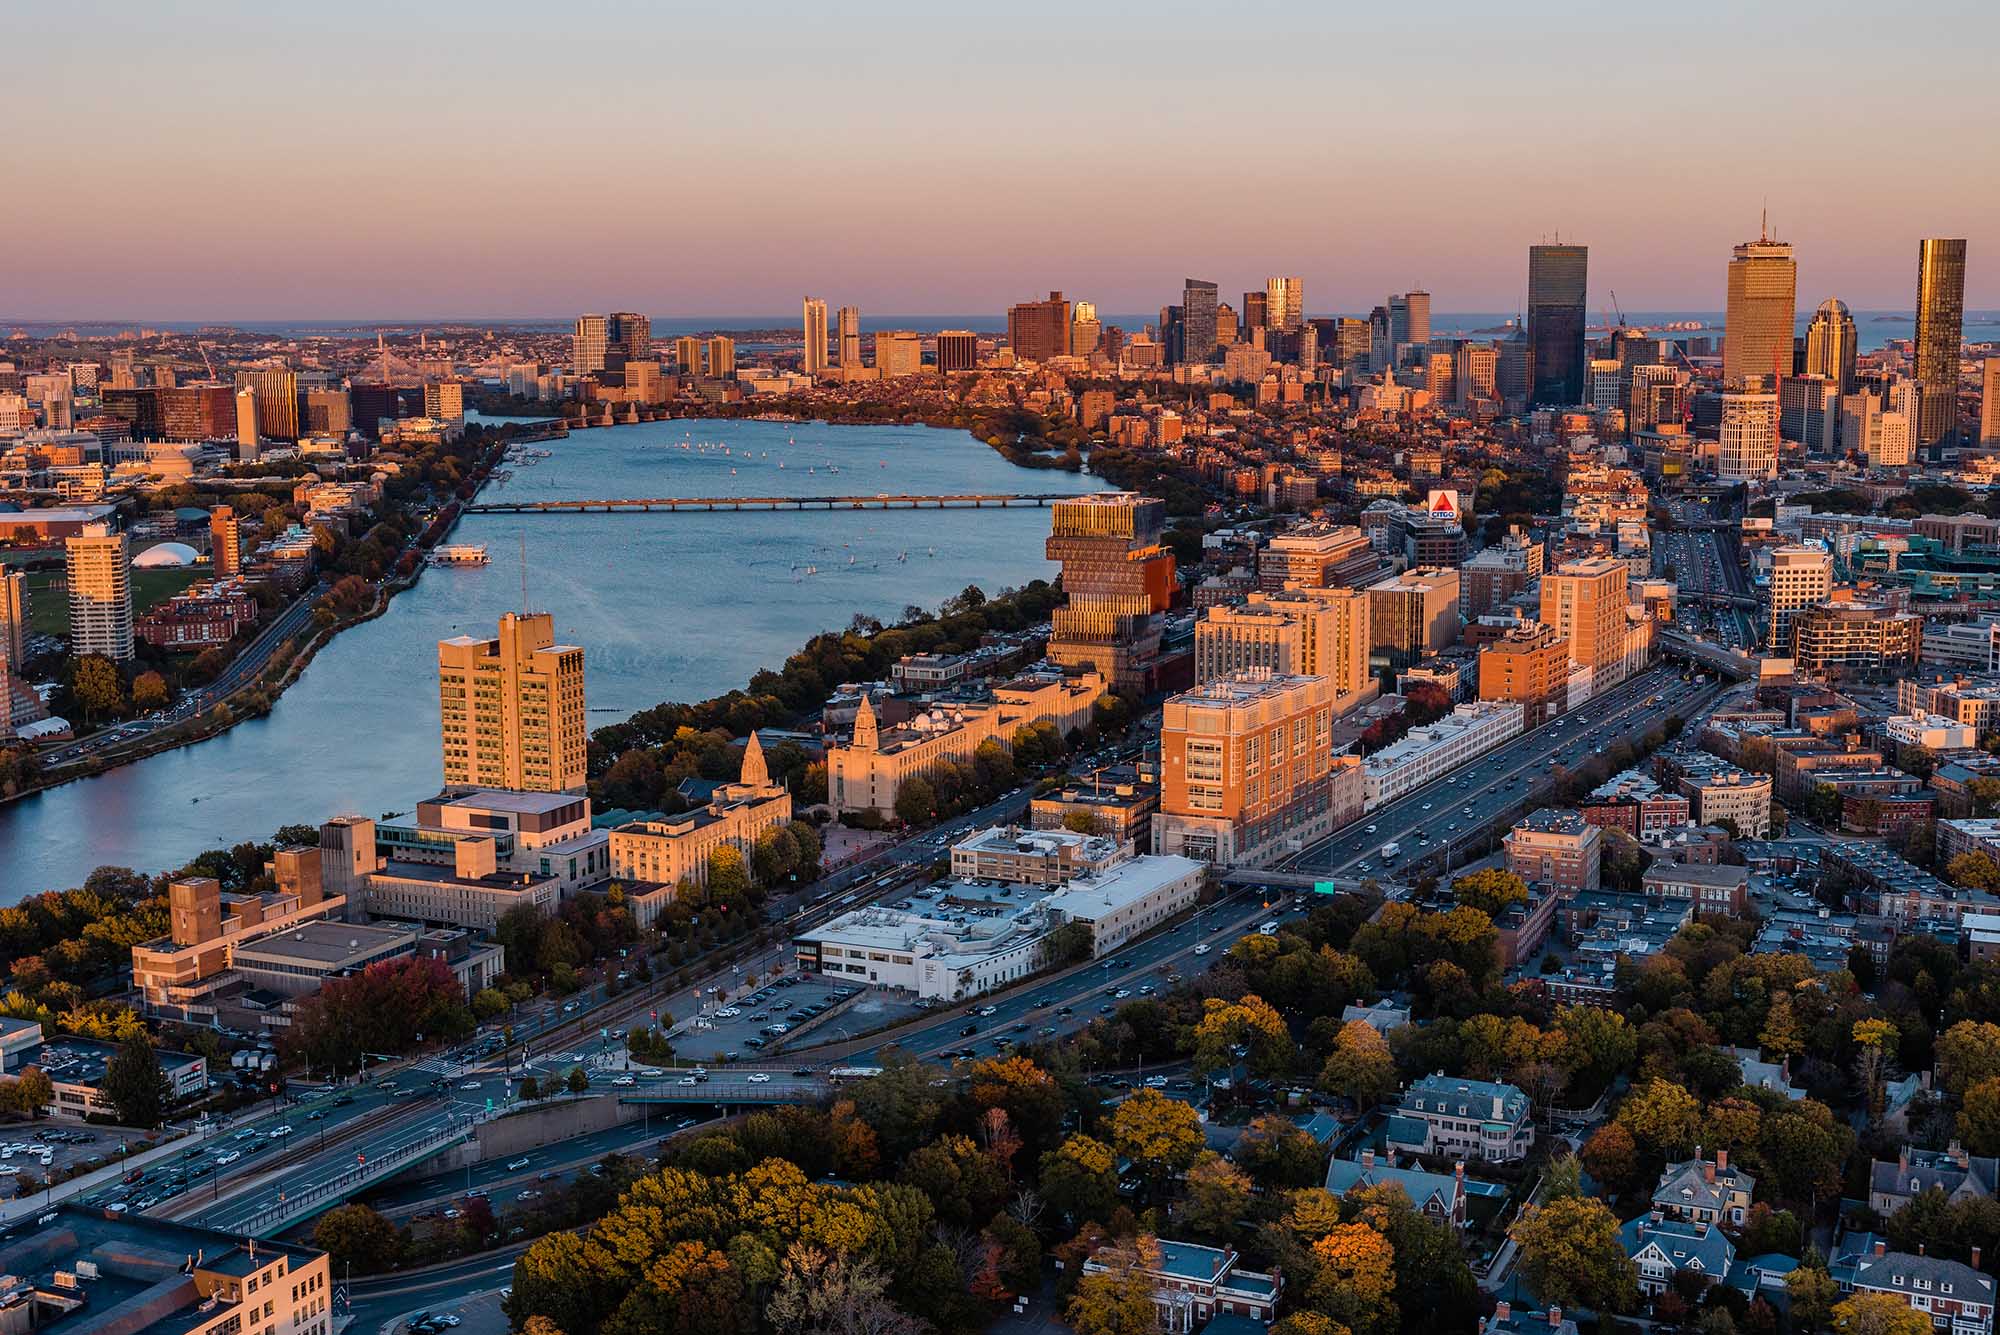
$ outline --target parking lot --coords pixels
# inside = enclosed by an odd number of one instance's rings
[[[72,1124],[48,1123],[37,1126],[21,1123],[0,1127],[0,1199],[26,1194],[24,1186],[38,1187],[80,1165],[95,1167],[118,1155],[121,1139],[118,1132]]]
[[[726,1004],[691,1018],[677,1028],[672,1040],[677,1055],[700,1060],[728,1058],[748,1062],[780,1053],[796,1035],[838,1003],[859,991],[857,985],[822,980],[810,975],[787,974],[745,994],[726,998]],[[814,1041],[818,1041],[822,1027],[812,1029]]]

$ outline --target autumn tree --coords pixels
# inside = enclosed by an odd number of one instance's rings
[[[1203,1012],[1194,1032],[1192,1067],[1199,1074],[1228,1069],[1236,1063],[1238,1050],[1245,1051],[1251,1071],[1268,1078],[1282,1075],[1289,1069],[1295,1048],[1286,1022],[1271,1005],[1255,994],[1246,994],[1234,1003],[1211,997],[1203,1002]]]
[[[1141,1089],[1121,1103],[1111,1119],[1113,1143],[1120,1154],[1145,1167],[1156,1182],[1170,1172],[1184,1170],[1191,1165],[1205,1142],[1199,1116],[1191,1106],[1150,1089]]]
[[[1615,1121],[1627,1129],[1642,1153],[1670,1158],[1692,1149],[1699,1130],[1701,1106],[1694,1096],[1679,1085],[1663,1079],[1655,1079],[1633,1091],[1619,1108]]]
[[[125,689],[123,679],[115,663],[103,655],[87,654],[75,659],[70,690],[88,719],[94,721],[122,712],[125,707]]]
[[[1830,1320],[1834,1306],[1839,1298],[1839,1289],[1825,1265],[1823,1257],[1815,1250],[1810,1250],[1801,1265],[1786,1276],[1788,1302],[1795,1329],[1809,1331],[1818,1330]]]
[[[1954,856],[1945,866],[1944,877],[1954,885],[1977,890],[1992,891],[2000,888],[2000,866],[1986,852],[1970,851]]]
[[[1180,1205],[1179,1218],[1197,1233],[1213,1238],[1227,1238],[1246,1213],[1251,1195],[1251,1179],[1231,1161],[1212,1151],[1204,1151],[1194,1161],[1186,1174],[1186,1193]]]
[[[54,1103],[55,1094],[52,1080],[41,1068],[31,1065],[22,1068],[15,1078],[0,1082],[0,1108],[17,1112],[37,1121],[46,1109]]]
[[[1586,1306],[1602,1311],[1627,1311],[1637,1302],[1636,1269],[1619,1240],[1618,1221],[1602,1202],[1593,1198],[1575,1197],[1546,1204],[1525,1212],[1508,1230],[1519,1248],[1522,1272],[1530,1287],[1542,1300],[1566,1307]]]
[[[148,671],[138,675],[132,683],[131,694],[132,703],[135,708],[148,711],[157,709],[167,704],[171,695],[164,679],[158,671]]]
[[[1052,1208],[1072,1221],[1107,1217],[1117,1203],[1116,1154],[1110,1146],[1081,1133],[1069,1137],[1058,1148],[1042,1156],[1040,1180],[1042,1192]]]
[[[1394,1093],[1397,1083],[1395,1062],[1387,1042],[1375,1028],[1364,1021],[1356,1020],[1345,1023],[1336,1036],[1333,1048],[1320,1072],[1319,1084],[1322,1089],[1352,1100],[1364,1108],[1380,1103]]]
[[[1639,1158],[1638,1147],[1630,1131],[1623,1125],[1614,1121],[1601,1126],[1584,1144],[1581,1151],[1583,1165],[1594,1180],[1610,1191],[1621,1191],[1632,1183],[1638,1170]]]
[[[1936,1056],[1942,1087],[1950,1096],[1959,1097],[1972,1085],[2000,1075],[2000,1024],[1964,1019],[1952,1025],[1936,1041]]]
[[[1459,904],[1479,910],[1496,919],[1515,904],[1525,903],[1528,897],[1528,888],[1520,876],[1501,868],[1484,868],[1453,880],[1451,888],[1454,900]]]
[[[1966,1090],[1956,1120],[1957,1137],[1971,1153],[1983,1156],[2000,1155],[2000,1076],[1980,1081]]]
[[[1910,1307],[1901,1297],[1886,1293],[1859,1293],[1833,1306],[1830,1323],[1837,1335],[1932,1335],[1933,1325],[1929,1316]]]
[[[1395,1276],[1393,1246],[1381,1233],[1366,1223],[1354,1222],[1338,1225],[1312,1243],[1312,1255],[1317,1267],[1307,1297],[1314,1307],[1357,1332],[1387,1332],[1397,1330],[1401,1316],[1391,1298]]]
[[[1078,1281],[1065,1308],[1064,1316],[1075,1335],[1157,1335],[1160,1321],[1154,1299],[1154,1283],[1145,1271],[1158,1263],[1158,1244],[1148,1237],[1099,1252],[1096,1259],[1105,1269],[1084,1274]]]
[[[394,1261],[400,1249],[401,1239],[396,1226],[372,1208],[358,1203],[336,1206],[320,1216],[313,1230],[313,1245],[331,1254],[336,1265],[351,1266],[365,1273],[384,1268]]]

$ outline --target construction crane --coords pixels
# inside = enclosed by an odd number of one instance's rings
[[[1617,321],[1617,327],[1625,327],[1626,321],[1614,290],[1609,290],[1610,298]]]
[[[216,372],[208,350],[215,345],[209,341],[202,341],[198,345],[209,381],[217,380]]]

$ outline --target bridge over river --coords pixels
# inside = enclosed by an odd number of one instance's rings
[[[705,512],[743,510],[935,509],[1040,506],[1078,498],[1078,493],[981,493],[903,494],[877,493],[870,495],[774,496],[729,496],[498,501],[487,501],[464,506],[465,513],[553,514],[574,513],[640,513],[694,511]]]

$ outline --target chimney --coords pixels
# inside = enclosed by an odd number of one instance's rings
[[[1909,1150],[1906,1143],[1899,1151],[1898,1167],[1899,1175],[1906,1175],[1909,1168]]]
[[[1493,1115],[1496,1120],[1504,1118],[1504,1112],[1503,1105],[1504,1101],[1503,1096],[1496,1094],[1493,1097]]]
[[[1504,1300],[1497,1303],[1493,1317],[1496,1322],[1505,1322],[1511,1317],[1511,1304]]]
[[[1979,1267],[1981,1256],[1981,1248],[1975,1244],[1970,1249],[1970,1266],[1975,1269]]]
[[[1465,1177],[1465,1163],[1461,1160],[1454,1164],[1454,1175],[1457,1180],[1462,1183]]]
[[[1711,1183],[1715,1181],[1717,1165],[1713,1162],[1708,1162],[1704,1164],[1704,1178],[1706,1182]]]
[[[1873,1244],[1873,1255],[1877,1257],[1883,1257],[1886,1253],[1886,1242],[1878,1237]]]
[[[1360,1162],[1364,1168],[1372,1170],[1375,1164],[1375,1152],[1371,1149],[1366,1149],[1362,1153]]]
[[[1714,1170],[1719,1173],[1726,1173],[1728,1166],[1728,1151],[1724,1149],[1717,1149]]]
[[[1548,1324],[1552,1335],[1560,1328],[1562,1317],[1562,1308],[1558,1305],[1551,1305],[1548,1309],[1547,1316]]]

